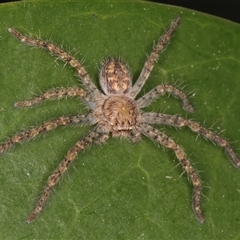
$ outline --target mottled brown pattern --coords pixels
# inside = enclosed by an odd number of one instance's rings
[[[111,59],[103,63],[100,73],[100,79],[101,86],[105,94],[128,94],[131,90],[131,78],[130,73],[126,65],[125,65],[120,61],[118,61],[114,59]]]
[[[68,152],[65,157],[53,173],[49,177],[46,184],[36,205],[27,220],[28,223],[32,222],[43,209],[54,186],[56,185],[60,178],[77,156],[79,152],[83,150],[90,144],[102,144],[108,139],[110,134],[114,137],[125,137],[134,142],[140,141],[142,134],[148,137],[148,138],[173,151],[193,185],[193,209],[198,220],[203,223],[204,219],[201,207],[201,180],[191,164],[184,150],[172,139],[162,132],[155,128],[156,124],[178,127],[187,127],[198,134],[224,148],[227,155],[235,167],[240,168],[240,161],[229,142],[214,132],[191,120],[185,119],[177,115],[170,115],[161,113],[149,112],[143,112],[142,109],[152,103],[154,99],[166,93],[170,94],[182,102],[183,109],[190,112],[195,111],[190,103],[186,94],[181,90],[169,84],[161,84],[156,87],[138,99],[135,99],[145,83],[149,76],[159,55],[165,48],[180,22],[180,15],[170,23],[171,24],[167,31],[161,37],[146,61],[139,77],[133,87],[130,72],[127,66],[119,60],[112,58],[103,63],[100,72],[100,84],[104,93],[97,89],[83,66],[72,56],[52,43],[26,36],[15,30],[9,27],[9,32],[23,43],[34,46],[46,49],[58,58],[68,63],[77,71],[82,83],[86,90],[74,87],[55,89],[46,92],[30,100],[15,103],[15,107],[32,107],[46,100],[59,99],[66,97],[73,96],[81,98],[89,109],[89,113],[72,116],[65,116],[45,122],[41,125],[22,132],[11,137],[5,142],[0,145],[0,153],[2,153],[10,148],[14,145],[36,137],[40,134],[50,131],[60,126],[67,126],[72,124],[79,125],[95,125],[95,127],[84,137],[77,142]]]

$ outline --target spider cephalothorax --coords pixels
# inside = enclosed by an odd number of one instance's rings
[[[86,90],[75,87],[55,89],[46,92],[31,100],[16,102],[15,107],[30,107],[50,99],[59,99],[69,96],[76,96],[82,99],[86,104],[89,109],[89,113],[70,116],[63,116],[46,122],[41,125],[15,135],[5,142],[0,145],[0,154],[7,150],[15,144],[31,139],[42,133],[52,130],[59,126],[64,126],[72,124],[81,125],[86,124],[95,126],[87,135],[79,140],[67,153],[65,157],[53,173],[49,177],[36,206],[30,215],[27,220],[28,223],[32,222],[42,210],[45,205],[53,187],[56,185],[62,175],[76,157],[78,153],[92,143],[99,144],[103,143],[108,139],[110,134],[115,137],[125,137],[134,142],[140,141],[142,134],[154,141],[167,148],[173,150],[183,169],[189,177],[193,185],[193,209],[198,220],[203,224],[204,220],[200,205],[201,195],[201,181],[182,148],[172,139],[154,127],[157,124],[178,127],[186,127],[208,139],[225,149],[227,155],[235,167],[240,167],[240,161],[229,143],[223,138],[214,132],[191,120],[185,119],[177,115],[142,111],[141,109],[149,105],[155,99],[165,93],[167,93],[181,100],[184,111],[194,112],[194,110],[188,99],[187,95],[181,90],[169,84],[161,84],[156,87],[138,99],[135,99],[148,78],[159,55],[167,44],[180,22],[180,15],[170,23],[171,24],[167,31],[161,37],[146,61],[138,79],[132,87],[131,75],[128,67],[120,61],[112,58],[104,62],[100,71],[100,84],[104,94],[95,86],[85,69],[77,59],[53,44],[49,42],[29,37],[22,34],[10,27],[8,31],[22,42],[29,45],[47,49],[49,51],[60,59],[68,63],[75,68]]]

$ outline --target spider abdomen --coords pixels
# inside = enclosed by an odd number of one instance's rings
[[[120,61],[115,59],[111,59],[103,63],[100,73],[100,83],[101,87],[105,93],[106,94],[128,94],[131,90],[132,85],[130,72],[127,66]]]

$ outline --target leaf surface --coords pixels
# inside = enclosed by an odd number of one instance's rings
[[[239,204],[240,196],[240,173],[230,163],[222,150],[186,129],[179,130],[166,127],[165,133],[174,138],[185,150],[201,177],[204,186],[202,206],[207,223],[202,225],[196,220],[191,208],[192,187],[182,170],[172,152],[163,149],[144,137],[140,143],[134,144],[122,139],[111,139],[102,146],[92,146],[80,154],[53,192],[44,211],[32,225],[25,224],[26,217],[32,209],[48,177],[57,166],[74,143],[88,132],[92,127],[59,128],[59,129],[14,148],[1,156],[0,167],[0,216],[0,234],[2,239],[179,239],[238,239],[240,218]],[[85,59],[84,64],[97,85],[100,62],[109,56],[120,57],[130,65],[134,82],[137,78],[146,59],[146,54],[151,51],[153,44],[175,16],[182,13],[182,22],[171,42],[158,61],[147,83],[140,94],[147,92],[162,82],[186,85],[185,90],[195,97],[191,99],[197,111],[193,113],[185,113],[177,100],[165,96],[153,103],[145,111],[164,111],[170,114],[179,114],[202,123],[218,132],[226,130],[222,135],[239,148],[240,130],[239,118],[240,114],[240,51],[239,46],[240,26],[229,21],[190,10],[145,2],[131,1],[127,3],[118,1],[80,2],[30,2],[26,1],[0,5],[0,35],[1,48],[0,75],[0,137],[3,142],[7,137],[52,118],[86,111],[76,98],[44,103],[36,108],[24,109],[17,109],[13,107],[14,102],[31,98],[35,95],[52,88],[74,86],[79,84],[75,71],[53,57],[45,51],[21,44],[8,33],[7,28],[13,27],[26,34],[50,40],[75,55],[80,60]]]

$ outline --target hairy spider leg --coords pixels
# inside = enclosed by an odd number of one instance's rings
[[[152,140],[156,141],[157,142],[163,146],[174,151],[175,155],[181,164],[184,170],[187,174],[191,180],[194,188],[193,191],[193,209],[199,222],[202,223],[204,222],[204,218],[201,209],[200,205],[201,197],[201,181],[196,172],[192,166],[186,155],[186,154],[180,146],[174,142],[175,141],[163,133],[151,126],[143,123],[139,129],[140,132]]]
[[[153,89],[137,100],[138,107],[141,108],[145,107],[152,103],[156,98],[167,93],[181,100],[182,102],[182,106],[184,110],[190,112],[194,112],[194,108],[193,107],[189,102],[187,95],[187,94],[175,87],[171,85],[167,84],[161,84],[159,85]]]
[[[179,16],[172,21],[170,26],[167,30],[161,37],[158,42],[154,47],[146,62],[145,63],[141,73],[137,80],[133,86],[131,93],[131,95],[134,99],[135,98],[142,88],[149,76],[154,66],[154,64],[157,60],[160,54],[165,48],[169,42],[170,39],[173,34],[179,25],[180,23],[181,17]]]
[[[143,118],[146,123],[151,124],[156,124],[167,125],[177,127],[187,127],[191,129],[194,132],[199,134],[205,138],[215,143],[219,146],[225,149],[226,154],[236,168],[240,168],[240,161],[229,142],[214,132],[204,127],[200,124],[194,121],[180,117],[179,115],[171,115],[159,113],[155,113],[151,112],[152,113],[143,113]]]
[[[68,152],[66,156],[59,165],[56,169],[50,176],[46,184],[36,205],[34,209],[29,216],[27,220],[27,223],[31,223],[32,221],[36,219],[37,215],[41,212],[43,208],[46,204],[48,198],[51,192],[53,187],[56,185],[60,178],[63,174],[68,168],[70,164],[74,161],[78,154],[78,152],[84,149],[89,145],[93,143],[96,144],[101,144],[105,142],[108,138],[108,134],[104,133],[102,133],[96,126],[89,134],[77,142]]]
[[[14,104],[15,107],[32,107],[37,105],[47,100],[50,100],[61,99],[65,97],[70,97],[77,96],[86,101],[87,101],[85,98],[87,94],[83,89],[75,87],[71,87],[69,88],[63,88],[50,90],[44,93],[39,95],[36,97],[29,100],[27,100],[19,101]]]
[[[65,126],[73,124],[92,124],[92,118],[91,114],[78,114],[80,115],[70,116],[64,116],[48,121],[41,125],[22,132],[15,135],[10,138],[6,141],[0,145],[0,154],[6,151],[15,145],[36,137],[39,135],[49,131],[53,130],[59,126]]]
[[[97,97],[98,97],[102,94],[100,92],[95,85],[89,75],[85,69],[79,62],[79,61],[72,56],[71,55],[60,48],[49,42],[38,39],[35,39],[28,36],[24,35],[18,31],[12,28],[7,29],[9,32],[23,43],[28,44],[26,45],[34,46],[39,48],[43,48],[47,50],[60,59],[68,63],[74,68],[75,68],[83,84],[89,92],[89,101],[90,103],[94,103]]]

